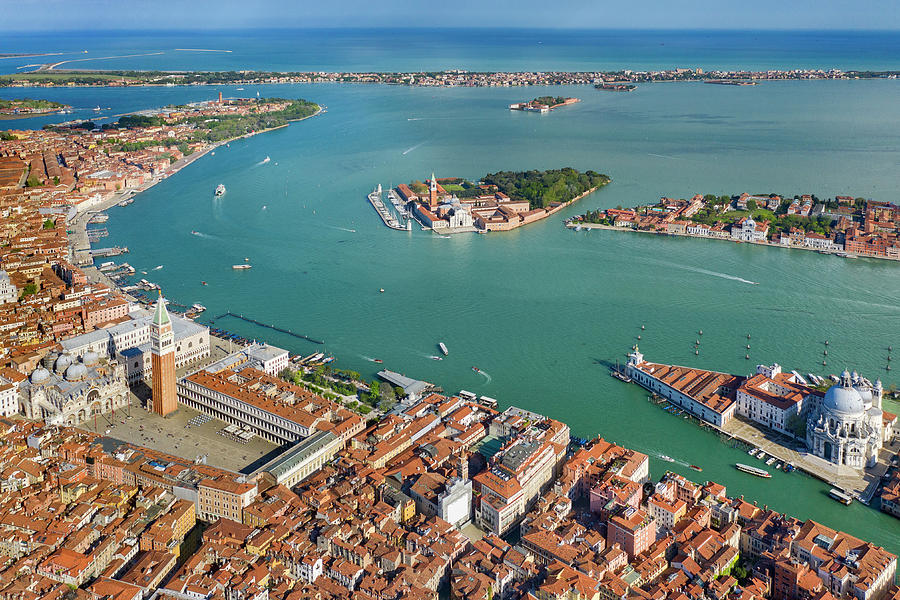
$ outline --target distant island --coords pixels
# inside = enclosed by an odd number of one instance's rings
[[[628,92],[636,90],[636,86],[632,84],[611,82],[609,83],[596,84],[594,87],[599,90],[621,92]]]
[[[541,96],[528,102],[520,103],[516,103],[509,105],[509,110],[514,110],[545,113],[556,108],[569,105],[580,102],[580,99],[572,97],[561,97]]]
[[[161,144],[185,146],[192,142],[218,143],[246,135],[285,126],[288,122],[300,120],[315,114],[321,109],[317,104],[301,99],[265,98],[248,98],[222,99],[220,94],[220,100],[198,105],[171,105],[157,110],[122,116],[116,122],[99,125],[89,120],[58,124],[45,125],[44,129],[50,130],[65,129],[111,130],[138,129],[180,125],[190,125],[190,133],[185,140],[183,136],[141,141],[121,141],[114,146],[119,151],[134,151],[149,147],[156,147]]]
[[[67,70],[54,68],[56,64],[43,65],[37,71],[0,75],[0,87],[111,86],[250,85],[312,83],[364,83],[438,87],[495,87],[553,85],[598,85],[611,91],[629,91],[628,85],[667,81],[693,81],[738,82],[782,80],[839,79],[896,79],[900,74],[897,70],[878,71],[804,68],[756,71],[744,70],[715,70],[707,72],[700,68],[679,68],[649,71],[623,69],[616,71],[540,71],[504,72],[459,70],[404,72],[371,72],[225,71],[217,72],[201,71],[179,72],[129,70]]]
[[[424,228],[440,233],[449,233],[507,231],[547,217],[610,182],[609,176],[589,170],[583,173],[569,167],[561,169],[518,172],[505,171],[487,174],[478,183],[456,177],[438,179],[433,174],[428,182],[416,181],[400,185],[388,192],[388,200],[399,215],[399,219],[388,217],[379,209],[380,187],[370,195],[370,200],[388,225],[396,229],[405,229],[401,222],[415,219]]]
[[[32,99],[25,98],[21,99],[0,100],[0,120],[7,119],[15,119],[39,116],[62,110],[70,109],[70,106],[56,102],[39,99]]]
[[[594,227],[716,239],[807,249],[852,258],[859,256],[900,260],[900,205],[849,196],[837,196],[832,199],[823,200],[808,194],[786,197],[776,194],[742,194],[733,196],[696,195],[689,200],[662,197],[657,203],[628,209],[621,208],[589,211],[568,221],[567,225],[572,228]]]

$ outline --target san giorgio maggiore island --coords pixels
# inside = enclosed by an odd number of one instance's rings
[[[411,230],[413,220],[419,221],[422,228],[443,234],[475,232],[507,231],[545,218],[588,195],[610,182],[609,176],[590,171],[581,173],[571,168],[553,170],[520,172],[502,172],[487,174],[480,182],[474,183],[462,178],[445,178],[438,180],[432,172],[427,185],[418,180],[387,191],[387,204],[380,183],[367,197],[387,227],[399,230]]]
[[[0,265],[0,348],[0,527],[3,597],[58,600],[68,598],[247,600],[451,598],[634,599],[898,598],[896,554],[813,520],[805,521],[735,496],[715,481],[696,482],[670,471],[651,479],[649,456],[603,439],[574,439],[567,423],[461,390],[454,395],[388,369],[369,382],[355,372],[333,368],[324,351],[304,357],[203,326],[189,318],[203,307],[182,307],[159,294],[142,302],[116,284],[129,269],[114,264],[101,279],[93,259],[127,249],[91,249],[86,222],[102,222],[101,209],[125,201],[196,157],[230,141],[315,115],[321,107],[299,99],[222,99],[131,115],[105,127],[79,123],[37,131],[6,131],[0,140]],[[765,439],[761,466],[737,466],[751,478],[780,463],[835,481],[835,500],[870,499],[880,487],[880,509],[900,517],[900,474],[896,469],[895,416],[882,409],[883,385],[848,371],[832,380],[761,364],[751,378],[647,362],[636,346],[616,377],[648,388],[651,400],[738,439]],[[430,178],[391,190],[407,216],[436,231],[506,230],[548,215],[609,180],[605,175],[565,170],[488,173],[481,181]],[[755,438],[735,426],[755,427],[767,435]]]

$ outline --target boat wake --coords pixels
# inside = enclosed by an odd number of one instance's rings
[[[492,381],[492,377],[487,372],[482,369],[478,369],[477,373],[485,378],[485,384],[490,384]]]
[[[647,155],[666,159],[673,160],[681,160],[681,159],[677,157],[658,154],[652,153],[647,153]]]
[[[403,151],[402,154],[404,156],[425,144],[425,141],[423,141],[418,144],[411,147]]]
[[[750,285],[759,285],[759,283],[736,276],[728,274],[682,264],[659,261],[654,261],[664,265],[689,271],[739,282]]]
[[[372,362],[376,362],[376,359],[372,357],[364,355],[359,355],[360,357],[361,358],[367,361]]]
[[[687,467],[691,465],[684,461],[658,452],[653,452],[654,455],[661,460],[682,466]]]
[[[255,166],[260,166],[267,163],[271,161],[271,160],[269,156],[266,156],[265,158],[254,165]]]

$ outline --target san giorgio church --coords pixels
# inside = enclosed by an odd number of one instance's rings
[[[892,436],[894,415],[882,411],[882,385],[879,380],[872,384],[854,371],[852,374],[845,370],[838,383],[829,388],[821,400],[810,407],[807,420],[807,444],[811,454],[837,465],[850,467],[857,470],[874,466],[877,460],[879,451]]]

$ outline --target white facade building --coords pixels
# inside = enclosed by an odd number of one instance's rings
[[[873,385],[856,374],[844,371],[839,382],[828,390],[823,400],[810,410],[807,421],[807,444],[812,454],[835,464],[859,470],[876,465],[879,450],[893,434],[893,422],[886,424],[882,407],[882,386],[879,380]]]
[[[766,242],[767,226],[757,224],[749,215],[738,222],[732,225],[731,232],[731,239],[747,242]]]
[[[15,302],[18,298],[18,291],[15,285],[11,281],[8,274],[5,270],[0,269],[0,304]]]

